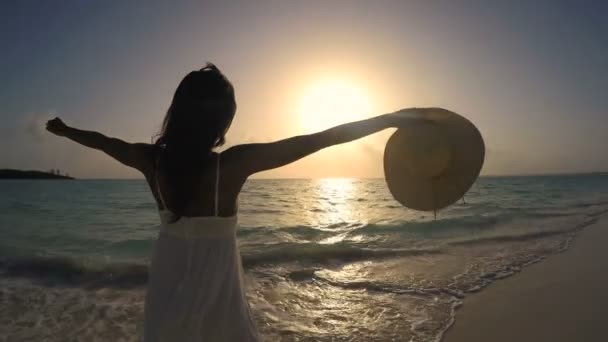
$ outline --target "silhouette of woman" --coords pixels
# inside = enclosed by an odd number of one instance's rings
[[[47,122],[47,130],[88,147],[103,151],[120,162],[142,172],[158,205],[161,222],[161,228],[150,265],[148,289],[145,304],[144,341],[258,341],[258,336],[246,298],[243,284],[241,259],[236,242],[237,210],[237,198],[245,181],[253,174],[286,165],[326,147],[351,141],[391,127],[397,127],[408,121],[401,115],[405,110],[339,126],[314,134],[298,136],[274,142],[237,145],[220,153],[213,151],[224,143],[225,135],[236,113],[236,102],[232,85],[215,65],[208,63],[204,68],[188,73],[178,86],[163,122],[162,129],[154,144],[130,143],[95,132],[81,130],[67,126],[58,117]]]

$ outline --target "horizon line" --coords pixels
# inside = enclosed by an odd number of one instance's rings
[[[562,176],[592,175],[608,175],[608,171],[590,171],[588,172],[565,172],[543,173],[532,173],[510,174],[490,174],[480,175],[479,178],[490,178],[513,177],[539,177]],[[308,180],[331,179],[367,179],[369,180],[384,179],[384,177],[361,177],[339,176],[330,176],[326,177],[255,177],[247,179],[249,180]],[[145,177],[123,178],[102,177],[80,178],[72,176],[77,180],[145,180]]]

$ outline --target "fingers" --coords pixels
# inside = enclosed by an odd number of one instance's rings
[[[52,133],[56,134],[60,134],[63,129],[65,125],[61,120],[60,118],[56,117],[55,118],[47,121],[46,124],[46,130]]]
[[[52,125],[62,125],[64,124],[62,120],[60,118],[56,117],[55,118],[47,121],[47,126]]]

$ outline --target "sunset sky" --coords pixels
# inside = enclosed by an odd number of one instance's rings
[[[608,170],[608,19],[608,2],[594,2],[524,1],[251,1],[155,3],[149,1],[4,1],[0,2],[0,120],[0,168],[41,169],[59,168],[79,178],[132,178],[141,176],[100,153],[47,134],[43,129],[45,120],[59,115],[67,124],[135,142],[149,142],[158,129],[178,82],[189,71],[202,67],[207,60],[216,64],[235,85],[238,107],[237,116],[227,138],[229,145],[247,142],[265,142],[324,129],[337,124],[412,106],[440,106],[464,115],[477,125],[483,135],[488,149],[483,174],[512,174],[574,172]],[[263,173],[258,177],[382,177],[382,152],[390,130],[352,144],[330,148],[287,167]]]

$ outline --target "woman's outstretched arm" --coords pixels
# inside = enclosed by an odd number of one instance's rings
[[[103,151],[107,154],[123,164],[137,169],[146,174],[151,170],[153,161],[153,149],[152,145],[141,143],[128,143],[120,139],[108,137],[98,132],[82,130],[67,126],[61,119],[55,118],[47,122],[47,130],[56,135],[65,137],[87,147]]]
[[[231,155],[239,162],[240,170],[248,176],[255,173],[272,169],[289,164],[327,147],[353,141],[388,128],[397,127],[419,121],[425,121],[423,117],[414,115],[409,116],[409,111],[413,114],[419,113],[416,108],[412,108],[359,121],[340,125],[315,134],[297,136],[270,143],[260,143],[237,145],[223,153]]]

